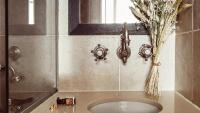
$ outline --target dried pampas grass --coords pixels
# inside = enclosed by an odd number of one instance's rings
[[[177,15],[181,12],[190,7],[191,7],[191,4],[184,4],[183,5],[182,0],[131,0],[133,4],[130,8],[130,11],[131,9],[133,15],[137,18],[146,26],[149,31],[151,40],[151,43],[153,47],[153,52],[152,63],[150,71],[145,84],[145,93],[151,96],[158,97],[161,95],[161,90],[159,84],[159,67],[161,64],[159,61],[160,57],[160,53],[162,49],[162,47],[169,35],[171,33],[174,31],[174,27],[176,22]]]

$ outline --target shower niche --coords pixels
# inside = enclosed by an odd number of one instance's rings
[[[8,101],[9,109],[9,113],[25,113],[30,112],[37,106],[57,91],[57,22],[58,18],[57,13],[57,0],[8,0],[8,32],[9,30],[8,36],[9,50],[8,48],[9,57],[8,55],[9,63],[9,81],[8,79],[9,87],[9,96]]]

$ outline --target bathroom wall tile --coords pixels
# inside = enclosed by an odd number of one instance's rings
[[[176,58],[175,56],[176,64],[176,90],[186,97],[187,98],[191,100],[192,98],[192,87],[193,79],[192,81],[193,73],[193,63],[192,58],[193,60],[192,51],[192,33],[187,33],[189,34],[178,35],[176,39]]]
[[[136,91],[139,90],[143,90],[144,82],[148,73],[150,62],[145,62],[138,54],[138,50],[142,43],[149,43],[147,36],[131,36],[131,41],[132,39],[131,46],[132,54],[128,61],[127,65],[123,66],[116,54],[116,50],[119,46],[119,35],[115,36],[68,36],[68,0],[59,0],[59,38],[60,36],[59,43],[59,91],[83,91],[90,90],[94,91],[105,90],[132,90]],[[161,84],[163,90],[174,90],[174,84],[175,73],[173,68],[175,64],[172,62],[175,62],[174,58],[175,52],[171,51],[175,48],[174,39],[168,42],[173,44],[167,44],[165,48],[168,51],[163,53],[164,57],[162,57],[162,68],[160,69],[163,76],[160,78],[162,82]],[[95,64],[93,56],[89,52],[97,43],[101,43],[105,45],[109,48],[110,52],[108,55],[108,59],[107,63],[101,63]]]
[[[4,0],[0,0],[0,63],[1,65],[5,65],[5,36],[4,38],[5,32],[5,17],[4,13],[5,15],[4,10],[5,12],[4,7],[5,9],[4,4],[5,1]],[[5,71],[0,71],[0,105],[0,109],[3,110],[2,108],[6,108],[6,98],[1,98],[1,97],[5,97],[6,95],[6,85],[5,87],[6,81],[6,75]]]
[[[131,38],[132,43],[131,41],[130,47],[132,51],[132,54],[128,60],[127,64],[125,65],[123,65],[120,61],[120,86],[121,86],[120,90],[133,91],[143,91],[144,89],[144,87],[145,81],[149,72],[151,64],[151,59],[150,59],[147,61],[146,61],[141,57],[140,57],[138,53],[140,48],[142,44],[150,44],[149,37],[147,36],[134,36],[132,37]],[[175,62],[174,55],[175,41],[174,36],[172,37],[168,40],[163,48],[163,50],[161,53],[161,57],[160,61],[162,64],[160,67],[159,72],[160,70],[160,83],[162,90],[174,90],[174,72],[175,74],[174,67]],[[169,84],[170,82],[170,86]]]
[[[176,40],[176,50],[178,50],[178,54],[176,51],[177,56],[176,54],[176,86],[177,90],[187,98],[193,101],[196,105],[200,106],[200,82],[199,84],[200,77],[199,73],[200,65],[199,66],[200,60],[199,61],[200,54],[199,50],[200,46],[200,30],[199,32],[200,25],[199,18],[200,20],[199,8],[200,10],[199,4],[200,6],[200,1],[198,0],[191,0],[191,2],[193,2],[192,12],[189,18],[193,16],[193,28],[190,34],[178,35]],[[181,26],[182,28],[183,29],[189,28],[185,26]],[[185,25],[188,25],[192,23],[185,22]],[[182,16],[186,15],[184,11],[181,15]],[[190,47],[184,45],[189,45],[189,43],[192,43]],[[183,56],[185,60],[180,60]],[[189,60],[192,59],[193,61]]]
[[[4,0],[0,0],[0,35],[5,35],[5,10],[4,3],[5,1]]]
[[[0,36],[0,64],[4,64],[5,62],[5,36]]]
[[[63,36],[64,35],[68,35],[68,0],[59,0],[59,35]]]
[[[29,17],[28,13],[29,15],[28,9],[29,11],[28,7],[29,3],[28,2],[30,1],[25,0],[17,1],[13,0],[9,0],[9,17],[12,17],[10,18],[9,19],[9,23],[12,25],[18,24],[19,25],[23,25],[28,24]]]
[[[178,16],[178,22],[176,28],[177,28],[177,32],[175,32],[179,34],[180,33],[187,32],[192,30],[192,8],[190,8],[186,10],[185,11],[180,13]],[[184,3],[192,3],[192,0],[184,0]]]
[[[118,59],[115,51],[118,45],[118,40],[120,39],[115,37],[101,36],[74,36],[72,37],[60,37],[59,42],[59,91],[84,91],[88,90],[92,91],[113,90],[118,90],[118,84],[119,74],[118,70],[119,68],[118,63]],[[108,59],[106,61],[102,61],[97,63],[94,61],[94,57],[90,52],[97,44],[101,44],[108,48],[109,52],[107,56]]]
[[[46,17],[47,15],[46,22],[47,24],[46,25],[47,35],[50,36],[54,36],[58,34],[57,32],[58,26],[58,22],[57,22],[58,20],[56,19],[60,18],[58,16],[58,10],[56,9],[56,5],[54,5],[58,3],[55,3],[59,1],[53,0],[46,0],[46,4],[47,10]]]
[[[22,73],[25,77],[25,79],[24,80],[18,83],[10,83],[10,86],[11,92],[18,92],[39,91],[48,91],[55,87],[56,73],[56,52],[55,37],[35,36],[10,36],[9,39],[9,46],[18,46],[21,50],[21,57],[16,61],[12,61],[10,58],[10,64],[14,67],[18,74]]]
[[[199,61],[200,57],[200,50],[199,52],[200,44],[200,31],[196,31],[198,32],[194,32],[194,37],[193,39],[194,41],[193,40],[194,44],[193,49],[194,53],[193,51],[194,63],[194,67],[193,82],[193,97],[194,95],[193,99],[194,103],[196,103],[199,107],[200,105],[200,81],[199,83],[200,79],[200,59]]]
[[[143,91],[144,89],[144,85],[146,77],[149,71],[151,61],[150,60],[146,62],[145,61],[145,60],[138,55],[139,49],[142,44],[150,44],[148,36],[132,36],[130,37],[131,39],[130,47],[131,49],[131,55],[128,59],[126,64],[124,66],[121,60],[120,61],[120,90],[124,90],[131,91],[129,90],[139,91]]]
[[[9,33],[12,35],[55,35],[56,33],[57,25],[56,27],[57,22],[56,24],[57,13],[55,11],[56,6],[52,4],[56,4],[55,2],[57,1],[53,0],[35,0],[35,14],[33,20],[34,18],[34,24],[32,25],[29,24],[28,5],[28,1],[26,0],[22,0],[18,1],[14,0],[10,0],[9,5]]]
[[[200,17],[200,6],[199,8],[200,4],[200,0],[192,0],[194,1],[193,8],[193,14],[194,12],[193,17],[193,22],[194,20],[193,25],[194,23],[193,28],[194,30],[199,29],[200,29],[200,21],[199,23]]]
[[[5,83],[6,85],[6,75],[5,71],[0,71],[0,97],[5,97],[6,95],[6,91],[5,93],[6,88]],[[4,36],[0,36],[0,63],[1,65],[5,65],[5,37]],[[4,98],[0,98],[0,108],[5,108],[6,107],[5,102],[6,104],[6,99]]]
[[[168,38],[163,47],[160,54],[160,58],[161,66],[159,68],[160,74],[159,78],[160,82],[160,85],[161,89],[169,91],[174,91],[175,89],[175,37],[174,39],[175,35],[176,34],[170,34],[172,35]]]

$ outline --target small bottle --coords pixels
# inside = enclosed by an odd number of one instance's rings
[[[57,98],[57,104],[60,105],[72,106],[76,104],[76,98],[74,97],[69,97],[61,99],[58,97]]]

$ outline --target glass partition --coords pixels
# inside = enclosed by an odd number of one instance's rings
[[[9,22],[8,29],[9,27],[9,45],[8,49],[9,55],[9,97],[8,101],[9,107],[9,113],[25,113],[29,112],[46,99],[50,96],[56,92],[57,84],[56,82],[57,78],[57,16],[57,0],[9,0],[9,4],[8,6],[9,10],[8,14]]]
[[[6,65],[6,37],[5,28],[6,30],[5,25],[5,0],[0,0],[0,113],[6,113],[7,111],[7,98],[6,100],[7,91],[6,86],[7,88],[6,77],[6,67],[5,69]]]

